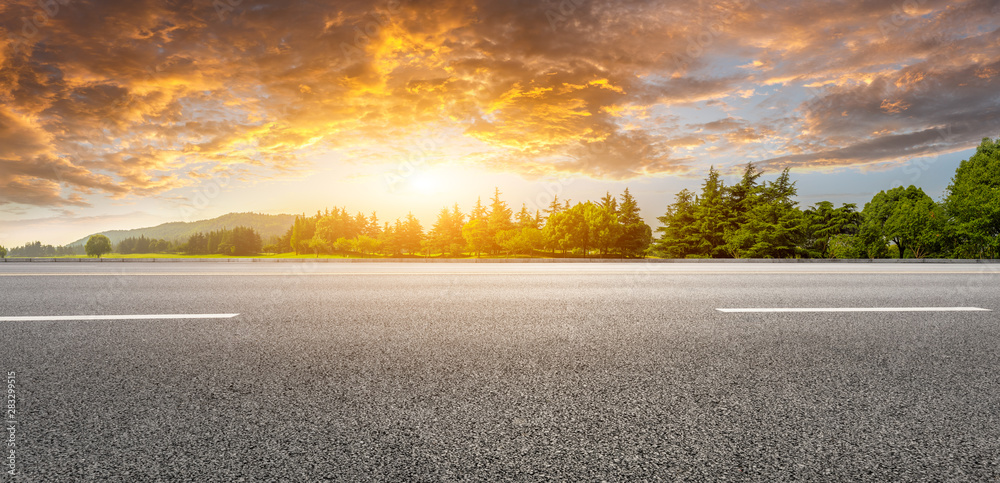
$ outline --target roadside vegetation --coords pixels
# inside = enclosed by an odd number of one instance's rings
[[[463,213],[457,204],[441,209],[435,222],[427,228],[412,214],[392,222],[379,220],[376,213],[351,215],[344,207],[296,217],[282,236],[272,235],[265,242],[254,228],[240,226],[195,233],[181,240],[129,237],[112,246],[103,235],[92,236],[85,247],[54,247],[36,242],[7,250],[0,246],[0,257],[114,256],[119,257],[216,257],[247,256],[285,258],[482,257],[743,258],[1000,258],[1000,140],[985,138],[970,159],[961,162],[942,200],[936,201],[916,186],[898,187],[879,192],[860,211],[854,203],[837,206],[825,200],[802,210],[795,200],[797,191],[787,168],[773,181],[761,181],[762,172],[753,163],[746,165],[739,181],[727,187],[719,172],[711,167],[698,192],[683,189],[665,211],[655,232],[641,219],[639,206],[627,188],[618,198],[608,193],[598,201],[572,202],[555,198],[545,210],[530,211],[524,205],[515,213],[496,189],[486,204],[479,198],[469,213]]]
[[[973,157],[961,162],[942,200],[938,203],[916,186],[898,187],[876,193],[860,212],[855,204],[844,204],[837,208],[826,200],[802,211],[794,200],[796,189],[786,169],[774,182],[759,183],[761,172],[752,164],[747,165],[740,181],[731,186],[725,186],[716,170],[711,169],[699,193],[683,190],[659,220],[662,226],[656,230],[660,235],[652,250],[658,256],[675,258],[1000,258],[1000,140],[983,139]]]
[[[469,214],[462,213],[458,205],[442,208],[435,223],[426,232],[418,219],[411,214],[392,223],[379,221],[376,213],[351,215],[344,208],[296,218],[288,233],[273,248],[298,254],[358,254],[364,256],[514,257],[519,256],[560,256],[637,257],[645,255],[652,240],[652,229],[642,221],[637,203],[627,188],[619,199],[609,193],[598,202],[581,202],[573,205],[556,197],[543,215],[541,211],[530,212],[524,204],[516,214],[501,197],[501,192],[497,189],[487,205],[478,200]]]

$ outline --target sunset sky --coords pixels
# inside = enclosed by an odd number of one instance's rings
[[[61,245],[93,232],[209,218],[229,212],[302,213],[339,205],[392,220],[412,210],[428,229],[440,207],[458,202],[464,211],[498,185],[513,207],[546,205],[553,192],[579,202],[630,187],[651,226],[681,188],[696,189],[711,164],[733,177],[748,160],[758,162],[770,175],[790,166],[804,207],[822,199],[863,204],[881,189],[913,183],[939,199],[960,159],[967,158],[982,138],[1000,136],[1000,4],[997,0],[755,1],[481,1],[45,0],[5,0],[0,6],[0,244],[8,247],[35,240]]]

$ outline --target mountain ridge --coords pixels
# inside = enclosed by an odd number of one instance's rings
[[[282,214],[272,215],[249,212],[226,213],[216,218],[187,222],[180,221],[165,223],[151,227],[138,228],[126,230],[112,230],[91,234],[69,244],[67,246],[83,246],[92,235],[99,234],[105,234],[114,245],[126,238],[143,236],[153,239],[164,239],[172,242],[181,241],[186,241],[188,237],[196,233],[224,229],[231,229],[237,226],[244,226],[252,228],[257,231],[265,242],[273,236],[283,236],[294,221],[294,215]]]

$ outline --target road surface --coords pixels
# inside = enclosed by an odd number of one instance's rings
[[[174,263],[70,264],[0,264],[0,359],[0,374],[13,373],[17,481],[135,481],[502,480],[868,480],[873,481],[998,480],[1000,469],[1000,267],[987,265],[805,264],[279,264]],[[723,312],[717,309],[805,309],[884,309],[876,312]],[[98,320],[47,320],[88,315]]]

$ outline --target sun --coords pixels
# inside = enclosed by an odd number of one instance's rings
[[[428,173],[418,173],[413,176],[410,184],[414,191],[423,195],[430,195],[439,193],[443,186],[442,180],[438,177]]]

